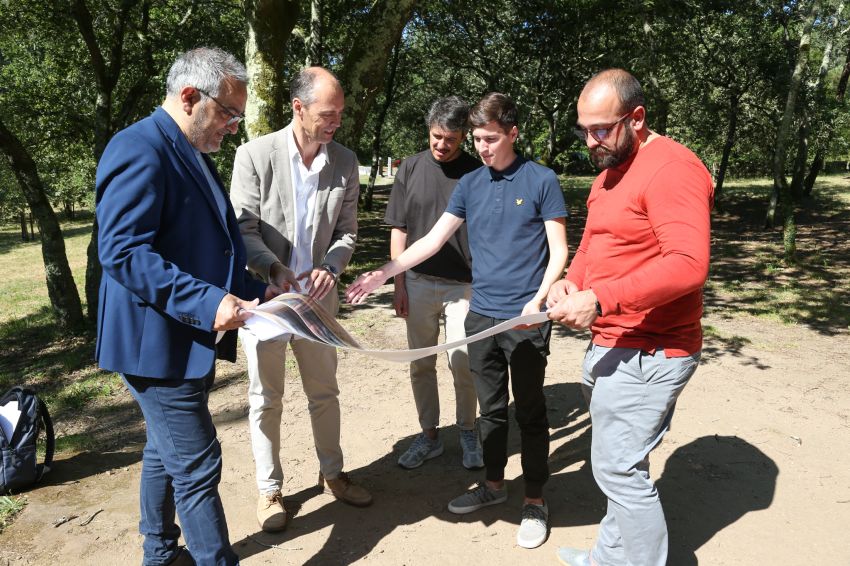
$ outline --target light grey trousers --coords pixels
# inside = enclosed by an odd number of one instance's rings
[[[682,357],[667,358],[661,349],[652,354],[637,349],[609,348],[591,344],[587,351],[583,366],[583,392],[589,405],[592,425],[591,463],[595,480],[608,499],[607,512],[601,523],[592,558],[598,566],[666,566],[668,549],[667,526],[657,490],[649,474],[649,453],[657,446],[668,429],[677,398],[699,365],[700,353]]]
[[[411,349],[433,346],[438,343],[441,321],[445,327],[446,343],[466,338],[464,323],[469,307],[470,289],[469,284],[437,277],[422,275],[408,270],[405,278],[409,304],[409,312],[406,321],[408,344]],[[437,356],[433,355],[411,362],[410,367],[411,385],[421,428],[425,430],[439,427],[440,409],[436,366]],[[447,351],[448,364],[453,376],[456,399],[456,423],[462,430],[471,430],[474,426],[477,410],[477,398],[469,365],[466,346]]]

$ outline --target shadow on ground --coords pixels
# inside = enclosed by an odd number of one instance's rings
[[[335,501],[305,515],[299,514],[305,502],[322,493],[317,486],[284,497],[291,521],[286,531],[274,534],[258,531],[233,544],[241,559],[282,548],[298,547],[299,536],[330,527],[325,545],[304,564],[312,566],[348,565],[370,555],[385,537],[398,530],[415,533],[417,523],[431,517],[450,523],[481,523],[481,535],[470,539],[471,543],[488,541],[487,527],[501,521],[519,524],[523,486],[521,477],[508,478],[509,501],[462,517],[446,510],[448,501],[482,478],[484,472],[464,470],[459,464],[460,449],[454,427],[442,430],[446,451],[442,456],[415,470],[407,471],[397,466],[397,459],[414,437],[408,436],[395,443],[391,452],[366,466],[351,471],[351,476],[372,491],[376,502],[369,509],[357,509]],[[717,533],[750,511],[767,508],[772,500],[778,471],[774,462],[759,450],[740,438],[711,436],[700,438],[677,449],[668,460],[658,485],[670,529],[670,564],[689,566],[698,564],[694,553]],[[594,525],[604,516],[606,501],[594,482],[589,463],[590,433],[589,418],[579,385],[574,382],[545,385],[553,442],[566,437],[572,437],[549,455],[551,477],[544,494],[550,503],[550,527]],[[519,436],[512,410],[509,454],[519,452]],[[572,541],[555,541],[567,545]]]

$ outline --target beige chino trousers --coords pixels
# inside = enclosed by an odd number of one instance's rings
[[[464,320],[469,309],[471,289],[469,284],[448,279],[424,275],[408,271],[405,276],[409,305],[409,312],[406,322],[409,348],[413,349],[432,346],[438,344],[441,322],[444,327],[447,343],[465,338]],[[425,430],[439,427],[440,408],[436,366],[437,354],[410,363],[410,377],[420,425]],[[473,430],[477,412],[477,398],[469,365],[466,346],[447,351],[448,364],[453,376],[456,401],[456,424],[463,430]]]
[[[291,347],[299,367],[303,389],[307,398],[315,447],[321,473],[328,479],[335,479],[343,469],[343,454],[340,445],[340,418],[339,391],[337,381],[337,354],[335,348],[305,339],[258,341],[250,332],[240,329],[239,334],[248,365],[249,426],[259,493],[269,493],[281,488],[283,475],[280,459],[280,434],[284,392],[287,343]],[[338,304],[336,297],[331,297],[334,307]],[[327,296],[322,302],[327,309]],[[335,307],[329,312],[337,312]]]

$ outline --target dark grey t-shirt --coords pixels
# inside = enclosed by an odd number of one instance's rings
[[[397,171],[385,216],[385,223],[394,227],[406,229],[408,246],[427,234],[446,209],[450,197],[458,180],[464,175],[482,166],[481,162],[463,152],[455,159],[446,163],[439,163],[427,149],[403,161]],[[471,282],[471,260],[465,223],[455,233],[437,253],[411,270],[418,273],[466,282]]]

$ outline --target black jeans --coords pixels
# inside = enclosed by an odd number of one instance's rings
[[[526,497],[537,498],[542,496],[542,487],[548,479],[549,429],[543,385],[552,323],[547,322],[539,328],[524,330],[510,330],[479,341],[468,344],[469,365],[473,375],[480,408],[480,430],[487,481],[500,481],[504,479],[504,469],[507,463],[509,380],[513,394],[517,420],[521,433],[521,459]],[[468,336],[495,326],[505,320],[484,316],[470,311],[466,317],[465,328]]]

